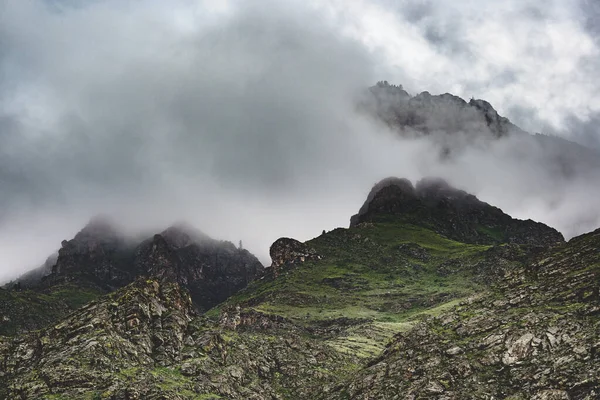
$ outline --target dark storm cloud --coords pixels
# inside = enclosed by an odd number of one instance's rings
[[[600,5],[597,1],[591,0],[579,0],[579,4],[582,20],[583,18],[585,29],[593,35],[597,39],[595,40],[600,40]]]

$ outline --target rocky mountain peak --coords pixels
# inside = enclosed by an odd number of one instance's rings
[[[54,287],[69,283],[106,293],[127,285],[141,277],[148,277],[162,281],[178,283],[190,292],[197,308],[204,311],[217,304],[243,288],[250,282],[263,274],[264,268],[258,259],[248,251],[237,247],[230,242],[215,240],[187,223],[178,223],[145,240],[140,243],[127,238],[117,229],[115,224],[107,217],[94,217],[73,239],[64,240],[56,258],[51,258],[52,266],[45,265],[28,274],[24,283],[28,287],[40,285],[40,290],[52,291]],[[24,286],[15,282],[18,288]]]
[[[131,282],[132,278],[128,266],[131,257],[132,245],[128,243],[124,235],[117,230],[114,223],[104,216],[94,217],[72,240],[63,240],[55,263],[52,267],[50,276],[43,278],[48,286],[59,281],[65,281],[83,279],[103,288],[111,290]]]
[[[107,216],[99,215],[92,218],[81,231],[76,234],[73,240],[79,243],[85,243],[89,244],[96,243],[112,243],[121,240],[125,237],[118,229],[115,222]]]
[[[564,238],[558,231],[543,224],[529,220],[525,221],[513,219],[498,208],[481,201],[473,195],[453,187],[441,178],[424,178],[414,186],[407,179],[387,178],[375,185],[358,213],[351,218],[350,226],[356,226],[362,222],[390,221],[395,220],[427,227],[451,239],[469,243],[487,244],[502,243],[513,243],[543,245],[551,245],[564,242]]]
[[[236,248],[232,243],[213,239],[196,229],[187,225],[177,224],[143,242],[135,249],[134,262],[135,270],[137,275],[153,276],[165,280],[177,282],[189,291],[195,304],[200,310],[204,311],[219,303],[243,288],[250,282],[263,274],[264,268],[258,259],[245,249]]]
[[[426,91],[420,93],[414,96],[409,95],[401,85],[394,85],[383,81],[370,88],[359,103],[359,108],[385,123],[391,128],[402,134],[435,134],[460,133],[482,137],[498,138],[512,133],[521,134],[525,132],[500,115],[486,100],[472,99],[468,102],[460,97],[449,93],[434,95]]]

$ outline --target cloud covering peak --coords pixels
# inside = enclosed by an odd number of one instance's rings
[[[461,1],[447,12],[435,2],[405,2],[396,7],[384,2],[351,2],[348,6],[334,1],[291,2],[263,1],[142,2],[113,0],[82,2],[28,0],[0,4],[0,279],[19,274],[24,268],[36,266],[97,213],[108,213],[134,232],[143,229],[161,230],[176,220],[187,220],[213,237],[242,242],[266,261],[269,244],[282,235],[305,239],[336,226],[344,226],[363,201],[372,184],[387,175],[415,179],[429,175],[442,176],[519,216],[531,216],[575,233],[597,221],[597,213],[585,218],[571,206],[592,207],[587,200],[594,192],[587,174],[557,180],[546,162],[548,153],[535,144],[523,155],[509,139],[484,150],[471,146],[451,160],[439,160],[439,143],[425,139],[398,139],[396,134],[356,111],[357,95],[383,76],[413,91],[452,92],[463,96],[468,92],[491,101],[500,112],[541,104],[546,92],[530,91],[531,68],[516,62],[500,38],[492,42],[496,50],[484,52],[478,34],[504,34],[508,28],[501,23],[512,14],[505,4],[480,27],[465,30],[477,17]],[[551,53],[539,53],[539,61],[557,55],[593,60],[597,45],[586,26],[552,22],[552,32],[539,29]],[[589,113],[573,112],[570,99],[519,114],[522,121],[542,121],[560,134],[564,122],[553,120],[559,109],[581,122],[593,114],[595,105],[588,95]],[[561,32],[574,32],[583,44],[567,49],[553,44]],[[557,17],[558,3],[548,6],[540,17],[533,1],[529,20]],[[573,69],[560,63],[548,79],[551,85],[572,74]],[[572,86],[585,97],[591,88],[576,83]],[[570,229],[579,217],[584,225]],[[509,52],[502,60],[498,48]],[[453,12],[462,17],[450,23]]]

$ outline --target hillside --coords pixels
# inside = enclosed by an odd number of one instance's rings
[[[13,337],[0,337],[0,397],[22,399],[135,399],[305,399],[480,398],[593,399],[600,393],[598,343],[600,235],[598,231],[565,242],[559,233],[543,224],[512,219],[498,209],[435,179],[412,185],[407,180],[387,179],[377,185],[349,229],[339,228],[304,243],[286,237],[275,242],[270,250],[274,262],[264,275],[204,314],[193,302],[194,281],[183,282],[164,268],[137,278],[130,284],[99,297],[48,327]],[[188,244],[188,236],[166,235],[171,251]],[[162,241],[154,237],[138,248],[160,248]],[[171,265],[163,256],[150,259]],[[415,189],[429,186],[434,181],[436,190]],[[180,256],[184,272],[189,262]]]

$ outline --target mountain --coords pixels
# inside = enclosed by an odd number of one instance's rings
[[[205,284],[217,275],[190,272],[190,266],[201,265],[203,251],[210,252],[214,243],[202,234],[179,226],[148,239],[135,247],[133,269],[146,271],[127,285],[99,297],[43,329],[0,338],[0,398],[31,399],[404,399],[596,399],[600,394],[600,366],[598,333],[600,326],[600,230],[566,241],[557,231],[538,222],[517,220],[440,180],[430,178],[414,185],[405,179],[389,178],[377,184],[348,228],[338,228],[304,243],[290,238],[279,238],[270,249],[273,264],[244,288],[234,293],[222,288],[225,298],[206,312],[194,303],[194,293],[213,292],[213,286]],[[113,253],[93,247],[93,254],[102,266],[118,264],[103,257]],[[237,266],[226,275],[245,283],[246,268]],[[228,254],[229,245],[217,255]]]
[[[189,291],[193,302],[201,311],[205,311],[223,301],[245,287],[252,281],[263,274],[263,267],[256,257],[247,250],[235,247],[231,242],[223,242],[212,239],[204,234],[183,225],[176,225],[141,243],[135,250],[134,266],[136,271],[136,275],[146,275],[177,282]]]
[[[493,138],[499,138],[512,134],[527,134],[522,129],[510,122],[507,118],[500,116],[489,102],[479,99],[472,99],[468,102],[457,96],[447,93],[440,95],[432,95],[428,92],[423,92],[414,96],[409,95],[401,85],[390,84],[386,81],[381,81],[371,87],[359,101],[359,109],[381,120],[391,128],[400,130],[405,134],[429,135],[434,134],[455,134],[459,132],[478,135],[487,135]]]
[[[366,222],[383,221],[387,219],[400,220],[427,227],[451,239],[466,243],[483,244],[508,243],[551,245],[564,242],[564,238],[557,230],[531,220],[524,221],[513,219],[499,209],[479,200],[474,196],[452,187],[442,179],[423,179],[413,187],[412,183],[405,179],[390,178],[385,179],[374,186],[358,213],[351,218],[350,227]]]
[[[221,302],[246,286],[249,282],[262,276],[264,268],[257,258],[245,249],[237,248],[230,242],[215,240],[186,224],[177,224],[139,243],[120,232],[113,222],[104,217],[95,217],[71,240],[64,240],[56,258],[51,257],[47,263],[11,284],[13,290],[0,289],[0,320],[5,321],[0,327],[0,335],[42,328],[58,320],[77,308],[102,295],[128,285],[141,277],[151,277],[164,281],[177,282],[190,293],[194,305],[199,311],[204,311]]]
[[[546,172],[549,178],[558,185],[570,183],[575,179],[596,181],[600,175],[600,152],[596,149],[592,149],[559,137],[540,134],[530,134],[499,114],[489,102],[481,99],[472,99],[468,101],[449,93],[435,95],[425,92],[412,96],[405,91],[401,85],[394,85],[382,80],[367,90],[357,102],[359,111],[388,127],[402,137],[426,137],[438,146],[441,160],[452,159],[466,149],[475,147],[489,151],[491,145],[510,141],[510,156],[517,162],[530,161],[534,167]]]

